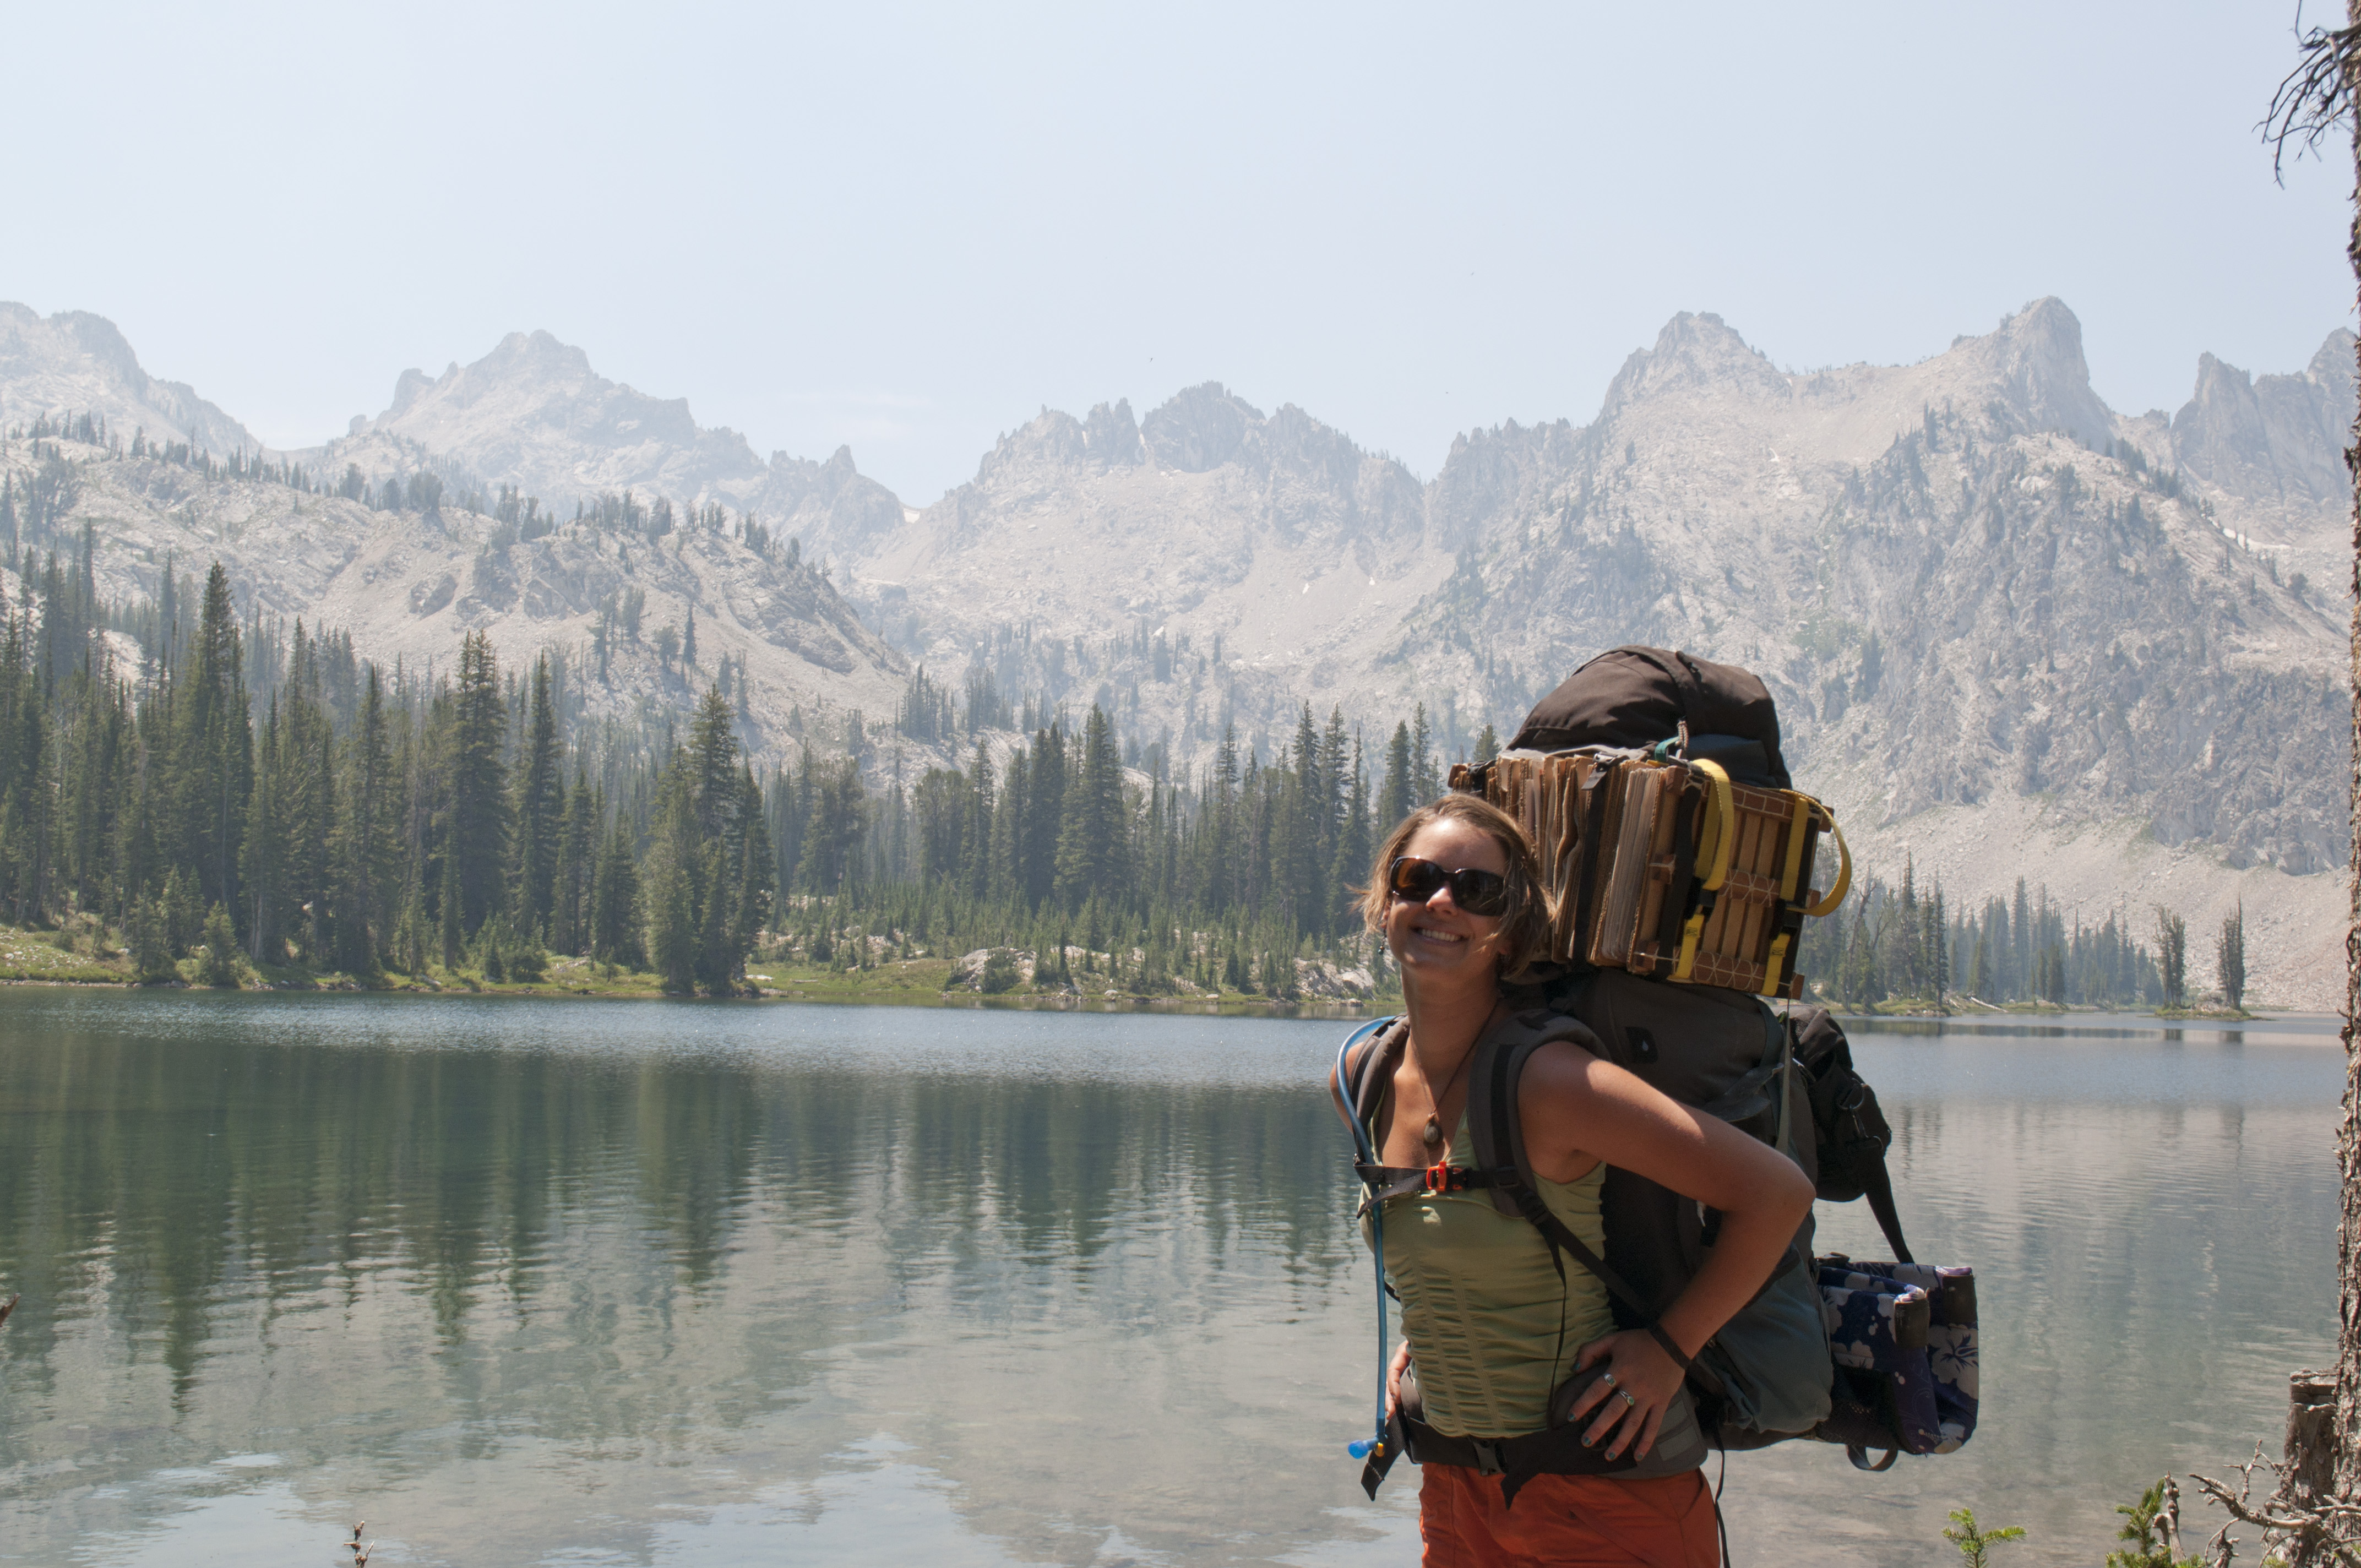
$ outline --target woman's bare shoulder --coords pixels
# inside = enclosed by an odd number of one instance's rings
[[[1519,1081],[1519,1098],[1578,1099],[1595,1095],[1609,1088],[1613,1080],[1630,1077],[1605,1058],[1604,1048],[1586,1027],[1579,1036],[1551,1040],[1536,1047],[1527,1060]]]

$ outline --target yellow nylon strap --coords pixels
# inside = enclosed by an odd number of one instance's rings
[[[1834,887],[1819,903],[1806,907],[1805,913],[1812,917],[1824,916],[1833,912],[1842,901],[1849,890],[1851,869],[1849,850],[1831,811],[1827,817],[1827,829],[1834,838],[1839,850],[1840,862],[1839,876]],[[1819,808],[1827,813],[1825,806]]]
[[[1797,795],[1789,828],[1779,895],[1783,903],[1794,902],[1804,870],[1802,863],[1802,848],[1806,830],[1814,817],[1817,803],[1807,796]],[[1758,994],[1768,996],[1778,995],[1789,942],[1784,929],[1774,936],[1767,954],[1764,980]]]
[[[1699,759],[1688,764],[1708,776],[1715,813],[1710,821],[1714,830],[1709,852],[1714,867],[1701,884],[1706,892],[1719,891],[1726,880],[1734,850],[1736,836],[1736,814],[1730,778],[1724,769],[1714,762]]]
[[[1735,808],[1729,774],[1719,764],[1700,758],[1687,764],[1707,775],[1713,809],[1708,817],[1712,848],[1704,853],[1710,856],[1713,868],[1700,884],[1702,892],[1718,892],[1727,878],[1737,836]],[[1685,921],[1678,959],[1670,977],[1674,981],[1687,981],[1691,977],[1708,912],[1702,907]]]
[[[1794,810],[1788,831],[1784,868],[1779,891],[1779,898],[1785,903],[1794,901],[1798,891],[1799,879],[1803,873],[1802,850],[1806,830],[1812,820],[1816,803],[1810,797],[1799,795],[1795,797]]]

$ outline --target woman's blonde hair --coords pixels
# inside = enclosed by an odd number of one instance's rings
[[[1507,900],[1499,934],[1502,974],[1514,974],[1546,951],[1552,913],[1539,883],[1536,856],[1517,821],[1478,795],[1454,791],[1409,813],[1389,833],[1378,851],[1368,882],[1360,892],[1360,909],[1367,927],[1381,933],[1391,895],[1388,872],[1411,839],[1423,828],[1439,821],[1459,821],[1489,836],[1501,848],[1506,861]]]

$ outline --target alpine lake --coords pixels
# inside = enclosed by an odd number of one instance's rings
[[[361,1519],[377,1563],[1367,1564],[1414,1563],[1416,1471],[1404,1464],[1372,1505],[1345,1445],[1368,1432],[1376,1354],[1372,1272],[1350,1220],[1354,1187],[1321,1077],[1346,1025],[1293,1020],[945,1009],[9,990],[0,992],[0,1298],[22,1293],[0,1336],[0,1563],[335,1565]],[[1942,1563],[1948,1509],[2028,1530],[1994,1563],[2096,1564],[2114,1542],[2115,1508],[2165,1472],[2216,1474],[2280,1438],[2289,1372],[2327,1362],[2334,1337],[2334,1123],[2344,1066],[2331,1019],[2206,1025],[2077,1016],[1850,1024],[1857,1061],[1888,1109],[1902,1212],[1920,1259],[1974,1266],[1982,1310],[1982,1424],[1965,1451],[1866,1475],[1812,1442],[1730,1458],[1721,1502],[1738,1564]],[[1821,1206],[1822,1247],[1884,1255],[1865,1205]],[[2183,1483],[2199,1539],[2218,1522]]]

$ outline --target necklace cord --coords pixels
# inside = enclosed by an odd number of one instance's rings
[[[1415,1063],[1422,1084],[1429,1094],[1432,1108],[1428,1124],[1434,1134],[1433,1138],[1421,1140],[1430,1148],[1442,1145],[1445,1136],[1441,1128],[1442,1102],[1456,1086],[1462,1074],[1466,1072],[1482,1037],[1480,1033],[1477,1041],[1471,1042],[1447,1080],[1441,1095],[1436,1094],[1423,1062],[1418,1059],[1413,1041],[1406,1037],[1404,1047],[1405,1057]]]

